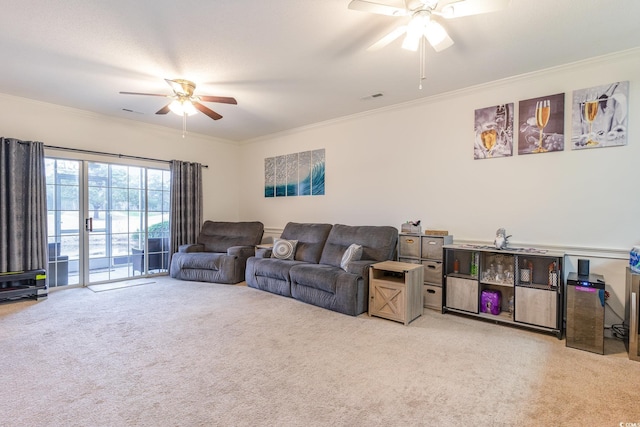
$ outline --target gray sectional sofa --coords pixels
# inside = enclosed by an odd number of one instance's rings
[[[357,226],[322,224],[306,224],[289,222],[284,229],[280,239],[298,242],[292,259],[280,259],[272,256],[273,252],[268,249],[258,249],[255,257],[248,258],[246,268],[246,281],[248,286],[293,298],[311,304],[342,313],[355,316],[368,310],[368,280],[369,266],[376,262],[394,259],[396,252],[398,229],[388,226]],[[345,252],[353,244],[362,245],[360,259],[341,266]]]
[[[205,221],[202,227],[196,244],[181,245],[178,252],[172,255],[170,270],[171,277],[184,280],[212,282],[226,284],[235,284],[244,280],[246,260],[255,254],[255,246],[261,242],[265,226],[260,222],[227,222]]]

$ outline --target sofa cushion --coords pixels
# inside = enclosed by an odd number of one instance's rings
[[[208,252],[226,252],[229,247],[236,246],[254,246],[260,244],[263,236],[263,232],[264,228],[262,222],[226,222],[212,221],[206,220],[197,239],[197,243],[204,245],[204,250]]]
[[[305,264],[301,261],[287,260],[282,260],[274,258],[251,258],[247,261],[252,264],[252,274],[257,277],[259,276],[268,277],[281,280],[289,281],[289,271],[294,265]]]
[[[296,252],[297,240],[288,240],[275,237],[272,250],[271,257],[286,260],[293,260]]]
[[[176,267],[181,268],[199,269],[210,270],[219,270],[222,258],[227,256],[226,254],[201,252],[197,253],[192,253],[186,254],[178,253],[174,254],[172,260]]]
[[[339,276],[343,274],[349,274],[340,268],[322,264],[310,264],[301,264],[291,268],[290,272],[291,282],[300,285],[324,291],[332,294],[336,294],[336,286]]]
[[[301,264],[291,268],[291,296],[300,301],[353,316],[358,315],[366,311],[368,307],[368,284],[364,278],[356,274],[352,274],[344,271],[340,268],[321,264]]]
[[[341,261],[340,266],[343,270],[348,271],[350,264],[354,261],[359,261],[361,258],[363,249],[362,246],[354,243],[349,246],[345,251],[342,257]]]
[[[289,222],[285,227],[280,237],[289,240],[298,240],[295,256],[295,260],[303,261],[317,264],[319,262],[325,242],[332,228],[332,224],[308,223],[297,223]]]
[[[301,264],[307,264],[301,261],[289,260],[283,260],[275,258],[264,258],[250,257],[247,262],[245,274],[245,279],[248,286],[289,297],[291,296],[290,269],[295,266]]]
[[[321,256],[320,263],[340,267],[342,258],[345,251],[351,244],[355,243],[363,246],[362,260],[367,260],[382,261],[394,258],[398,235],[397,229],[390,226],[352,226],[337,224],[331,229]]]

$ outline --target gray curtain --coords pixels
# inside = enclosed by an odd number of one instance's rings
[[[180,245],[195,243],[203,222],[202,164],[198,163],[192,163],[173,160],[171,163],[171,216],[170,225],[171,247],[171,254],[175,253]]]
[[[47,210],[45,164],[43,143],[0,137],[0,272],[21,271],[47,268]]]

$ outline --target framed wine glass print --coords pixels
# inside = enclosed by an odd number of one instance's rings
[[[525,100],[519,102],[519,125],[518,154],[536,154],[564,150],[564,93]]]
[[[475,124],[474,159],[480,159],[513,156],[513,123],[514,103],[508,103],[475,110]]]
[[[629,81],[623,81],[574,91],[572,105],[572,132],[571,141],[572,149],[598,148],[627,145],[628,113],[628,99]]]

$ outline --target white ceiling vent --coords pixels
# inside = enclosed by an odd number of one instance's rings
[[[380,98],[384,96],[383,93],[376,93],[360,98],[363,101],[374,100],[372,99]]]

